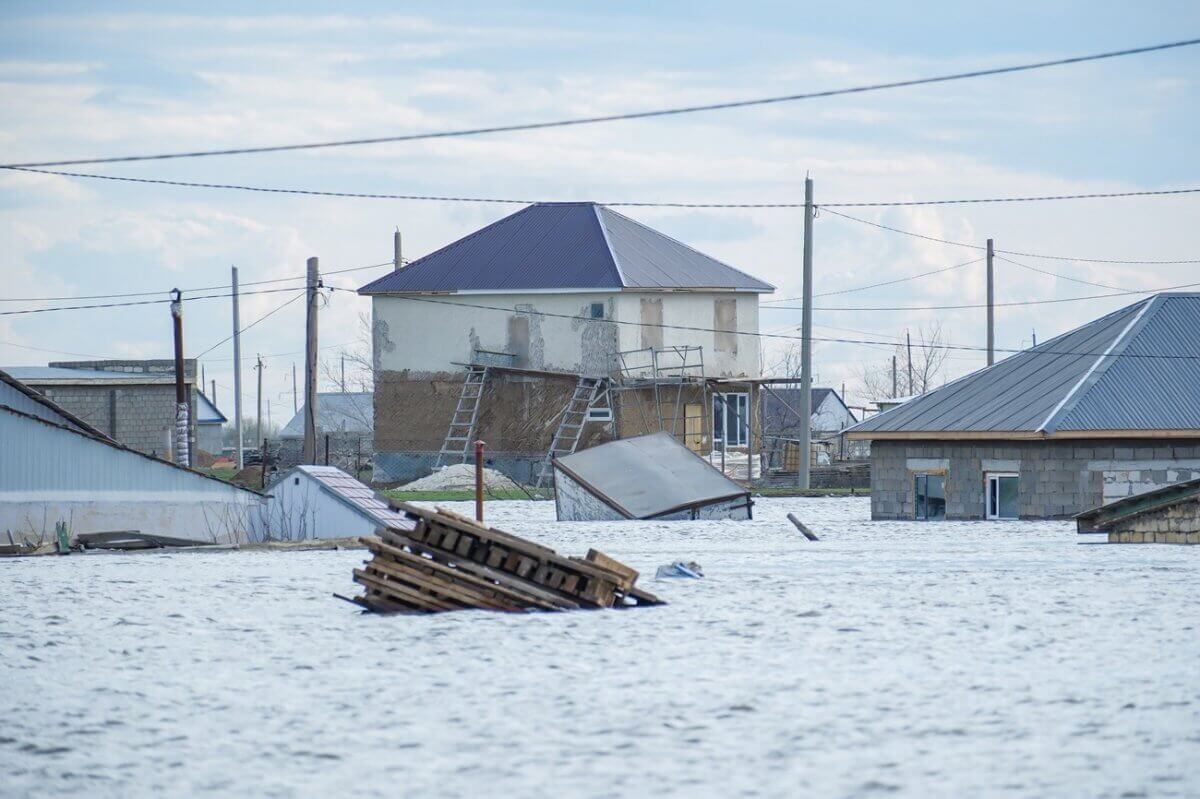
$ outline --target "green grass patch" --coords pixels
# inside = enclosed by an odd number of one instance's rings
[[[236,468],[230,467],[225,468],[202,468],[196,470],[201,472],[226,481],[230,481],[237,471]]]
[[[460,490],[405,491],[400,489],[393,489],[380,492],[389,498],[401,501],[473,501],[475,496],[474,489]],[[525,492],[515,489],[497,489],[484,492],[485,501],[526,500],[530,498]]]

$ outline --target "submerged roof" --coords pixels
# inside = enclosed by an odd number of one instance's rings
[[[359,290],[361,294],[473,291],[669,289],[720,289],[753,292],[772,292],[774,287],[606,207],[593,203],[538,203],[522,209],[370,283]]]
[[[630,518],[649,518],[685,508],[706,505],[717,501],[747,494],[747,490],[730,479],[665,432],[610,442],[555,459],[554,467],[563,471],[605,502]]]
[[[913,437],[920,433],[956,433],[964,437],[998,435],[1013,432],[1033,437],[1092,432],[1169,431],[1200,435],[1200,293],[1161,293],[1121,309],[877,415],[851,428],[853,438]]]
[[[317,410],[317,427],[319,431],[330,433],[350,433],[369,434],[373,433],[373,394],[369,392],[353,392],[347,393],[335,392],[333,393],[318,393]],[[301,406],[299,410],[281,431],[280,436],[286,438],[302,438],[304,434],[304,417],[307,406]]]
[[[15,366],[4,369],[16,379],[26,382],[39,383],[43,381],[58,381],[81,382],[86,381],[136,383],[174,383],[174,375],[170,373],[154,373],[100,370],[51,366]],[[193,378],[188,377],[186,382],[193,382]]]
[[[329,466],[299,465],[290,470],[280,478],[280,482],[295,472],[299,472],[309,477],[327,493],[356,512],[383,526],[400,527],[406,529],[412,529],[412,522],[403,515],[391,509],[370,487],[338,468]]]

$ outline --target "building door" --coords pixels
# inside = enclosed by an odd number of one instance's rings
[[[704,450],[703,421],[703,404],[685,404],[685,446],[694,452],[701,454]]]
[[[943,474],[916,474],[914,478],[914,518],[921,520],[940,520],[945,518],[945,512],[946,504],[945,500],[944,483],[945,478]]]
[[[1019,484],[1019,475],[1012,473],[988,473],[987,478],[985,515],[987,519],[1015,519],[1019,517],[1018,506]]]
[[[713,439],[714,449],[719,443],[727,447],[747,446],[749,438],[749,395],[744,393],[713,394]]]

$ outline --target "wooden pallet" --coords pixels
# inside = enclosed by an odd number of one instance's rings
[[[433,511],[394,501],[390,507],[404,514],[413,524],[380,529],[378,536],[360,539],[374,555],[362,569],[355,569],[354,579],[367,590],[353,601],[376,612],[439,612],[471,608],[511,612],[612,608],[665,604],[654,595],[636,588],[637,572],[598,551],[590,550],[584,558],[564,557],[549,548],[479,523],[441,507]]]

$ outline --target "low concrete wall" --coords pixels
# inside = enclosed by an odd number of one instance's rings
[[[1013,472],[1019,474],[1019,517],[1024,518],[1067,518],[1121,497],[1133,495],[1200,476],[1200,439],[1171,442],[1131,440],[961,441],[948,442],[875,440],[872,445],[871,493],[873,519],[910,519],[914,517],[914,475],[921,472],[945,473],[946,515],[947,519],[983,519],[987,472]]]
[[[1112,543],[1149,543],[1200,544],[1200,499],[1192,498],[1168,507],[1143,513],[1116,523],[1109,529],[1108,540]]]

